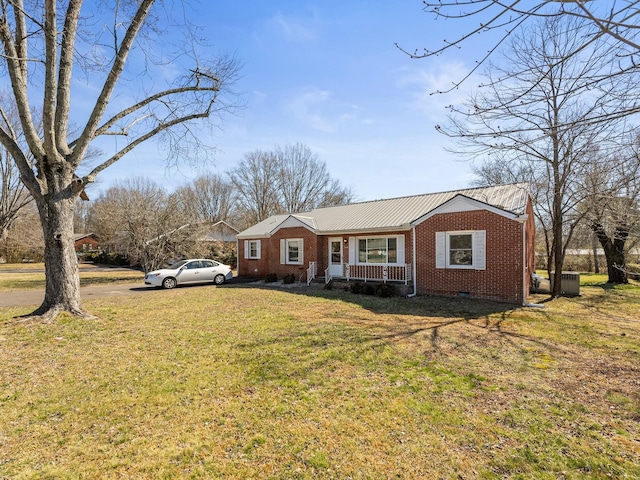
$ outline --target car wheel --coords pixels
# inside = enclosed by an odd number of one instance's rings
[[[176,279],[172,277],[168,277],[163,280],[162,285],[165,289],[171,289],[175,287],[176,287],[177,283]]]
[[[214,284],[219,285],[223,284],[225,280],[225,279],[224,275],[220,274],[219,274],[214,277]]]

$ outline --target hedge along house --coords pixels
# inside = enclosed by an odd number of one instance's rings
[[[292,273],[298,280],[310,282],[317,278],[372,282],[393,282],[405,284],[411,294],[429,294],[488,298],[512,303],[524,303],[528,294],[530,278],[534,270],[534,220],[528,185],[522,183],[365,202],[335,207],[321,208],[306,213],[275,215],[238,234],[239,250],[238,275],[259,278],[272,274],[283,277]]]

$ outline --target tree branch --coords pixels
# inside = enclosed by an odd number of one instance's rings
[[[93,169],[87,176],[82,179],[83,183],[83,186],[94,181],[96,175],[120,159],[126,154],[145,141],[153,137],[159,133],[167,130],[177,125],[199,119],[208,118],[210,114],[209,110],[175,119],[158,125],[154,128],[146,133],[140,136],[107,160]]]
[[[91,113],[86,125],[75,146],[71,161],[71,165],[78,165],[83,158],[90,143],[95,137],[95,132],[100,122],[109,102],[111,96],[121,75],[136,37],[143,25],[155,0],[141,0],[137,10],[130,24],[127,29],[125,36],[115,56],[112,67],[104,83],[100,94]]]
[[[7,5],[3,4],[2,18],[0,16],[0,39],[4,49],[7,68],[11,83],[12,90],[19,113],[21,124],[28,146],[39,163],[45,156],[44,147],[33,122],[27,90],[27,78],[26,59],[21,56],[27,53],[27,38],[25,34],[24,19],[22,0],[17,0],[12,4],[16,23],[19,27],[16,32],[16,39],[13,38],[8,19]]]
[[[55,126],[56,130],[56,145],[59,152],[64,155],[68,155],[71,152],[67,143],[69,114],[70,108],[71,79],[73,71],[73,57],[75,50],[75,44],[78,26],[78,21],[82,4],[82,0],[70,0],[66,14],[63,32],[64,32],[61,45],[60,62],[58,77],[58,86],[56,94]]]

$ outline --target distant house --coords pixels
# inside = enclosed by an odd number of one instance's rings
[[[164,252],[173,255],[166,261],[170,263],[185,258],[207,258],[211,257],[221,262],[235,266],[237,259],[237,241],[236,236],[239,231],[225,221],[209,222],[201,222],[185,224],[147,241],[146,245],[151,245],[161,241],[166,243]],[[129,254],[130,261],[135,265],[140,260]]]
[[[304,213],[273,216],[239,233],[238,275],[260,278],[272,273],[280,277],[290,274],[310,281],[317,277],[325,280],[338,279],[346,281],[393,282],[406,285],[411,294],[431,294],[485,298],[515,303],[525,303],[529,290],[530,277],[534,269],[534,219],[528,184],[516,184],[445,192],[358,203],[342,206],[317,209]]]
[[[219,221],[212,224],[201,224],[197,232],[197,241],[202,242],[237,242],[236,236],[240,231],[224,221]]]
[[[74,244],[76,253],[81,253],[94,252],[99,250],[99,244],[98,239],[96,235],[92,233],[88,233],[84,234],[76,234],[74,238]]]
[[[214,258],[219,261],[230,265],[234,268],[237,264],[237,238],[238,230],[224,221],[219,221],[212,224],[202,224],[197,229],[194,237],[197,243],[202,246],[206,246],[207,251],[206,255]]]

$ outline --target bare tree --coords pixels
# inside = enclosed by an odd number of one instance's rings
[[[16,162],[23,182],[35,200],[44,232],[45,246],[46,291],[43,303],[34,313],[49,321],[62,309],[78,315],[87,315],[81,308],[78,272],[73,239],[73,206],[78,196],[97,175],[152,137],[165,141],[170,159],[201,150],[189,150],[201,136],[190,128],[194,122],[217,118],[235,105],[229,88],[237,73],[238,63],[232,58],[220,58],[208,61],[198,56],[199,46],[186,18],[180,25],[179,7],[172,11],[169,4],[148,0],[133,2],[84,2],[80,0],[29,2],[22,0],[2,1],[0,13],[0,41],[3,46],[2,63],[11,85],[12,101],[19,111],[20,127],[27,148],[18,143],[4,125],[0,127],[0,141]],[[88,112],[77,112],[86,118],[78,136],[70,138],[74,84],[71,79],[83,80],[95,87],[97,94]],[[117,145],[114,153],[91,165],[85,161],[92,143],[109,135],[121,136],[127,142]],[[162,14],[170,18],[172,34],[184,33],[188,38],[173,44],[169,41],[163,42],[163,48],[149,48],[164,29]],[[184,74],[173,77],[167,76],[168,64]],[[36,120],[32,108],[36,104],[42,116]],[[132,55],[137,55],[136,62],[127,62]]]
[[[330,180],[325,189],[316,200],[315,208],[322,208],[334,206],[344,205],[355,201],[355,195],[350,187],[345,186],[336,178]]]
[[[0,239],[6,238],[8,231],[12,226],[23,209],[33,201],[33,199],[20,180],[18,171],[12,159],[6,149],[0,147],[0,176],[1,180],[0,205]]]
[[[15,221],[20,211],[34,200],[20,180],[19,172],[12,157],[10,152],[0,143],[0,177],[2,182],[0,188],[0,239],[6,238],[7,233]],[[18,144],[21,140],[15,127],[19,123],[19,116],[14,104],[9,103],[5,99],[5,95],[0,95],[0,104],[6,104],[6,108],[0,111],[0,124],[4,129]]]
[[[193,222],[205,222],[214,223],[220,221],[224,221],[232,223],[234,219],[236,206],[236,196],[233,184],[218,174],[209,173],[198,177],[190,184],[181,187],[176,191],[176,195],[183,211],[191,218]]]
[[[604,42],[595,42],[579,57],[566,54],[577,48],[582,40],[574,35],[580,21],[552,18],[531,25],[522,32],[511,37],[503,68],[496,65],[487,72],[487,81],[465,108],[452,108],[451,124],[439,130],[457,139],[462,152],[474,156],[491,155],[495,152],[529,172],[546,191],[537,193],[539,217],[549,222],[549,271],[562,272],[565,251],[572,234],[581,217],[577,207],[584,198],[584,192],[580,187],[581,174],[588,165],[607,153],[608,148],[615,148],[624,128],[623,120],[610,118],[609,122],[592,122],[584,120],[614,112],[624,100],[624,89],[629,87],[631,79],[620,86],[606,74],[610,66],[602,60],[610,56],[610,47]],[[561,282],[554,282],[553,297],[561,294]]]
[[[604,252],[607,265],[608,283],[624,284],[628,283],[625,246],[634,228],[640,225],[640,153],[637,140],[631,147],[619,151],[611,155],[602,163],[591,165],[584,178],[584,186],[587,196],[582,206],[588,224],[595,234]]]
[[[340,185],[339,181],[332,179],[327,169],[326,163],[322,161],[305,145],[298,143],[276,148],[274,152],[278,168],[278,187],[280,195],[280,206],[286,212],[291,213],[308,211],[320,206],[332,206],[347,203],[352,199],[351,192]]]
[[[572,18],[580,20],[581,29],[574,32],[575,37],[581,40],[570,50],[565,51],[565,56],[579,56],[594,43],[605,40],[618,45],[621,54],[611,58],[610,62],[615,66],[615,75],[637,70],[637,56],[640,52],[640,42],[638,41],[640,8],[638,0],[614,0],[607,2],[584,0],[536,0],[532,1],[516,0],[509,2],[503,2],[499,0],[423,0],[424,11],[433,14],[438,19],[454,20],[459,22],[470,21],[469,28],[462,34],[445,40],[441,46],[430,49],[416,50],[412,53],[400,48],[414,58],[420,58],[437,56],[450,49],[458,50],[481,34],[488,38],[489,46],[485,54],[476,61],[476,66],[462,79],[452,85],[451,89],[456,88],[491,57],[510,36],[533,20],[543,18]],[[623,116],[637,112],[639,106],[635,103],[629,109],[617,112],[608,112],[613,116]]]
[[[245,213],[245,222],[249,225],[259,222],[274,214],[281,212],[276,185],[278,181],[278,167],[275,155],[271,152],[256,150],[245,155],[244,160],[240,162],[238,166],[228,172],[229,178],[237,190],[239,205]]]
[[[6,236],[0,240],[0,256],[6,261],[12,263],[26,261],[42,262],[43,258],[44,250],[43,234],[36,206],[32,201],[21,209],[19,214],[8,231]]]
[[[89,219],[91,211],[91,202],[83,199],[78,199],[75,204],[74,213],[74,233],[89,233]]]
[[[471,183],[475,186],[486,186],[519,183],[529,183],[536,226],[537,245],[543,242],[546,259],[545,264],[548,272],[552,272],[554,247],[550,205],[552,205],[551,185],[546,166],[543,162],[538,161],[535,157],[525,156],[518,156],[515,162],[511,151],[493,153],[487,157],[483,157],[480,163],[472,165],[472,171],[475,175],[475,179]]]
[[[244,161],[227,173],[238,191],[239,199],[243,209],[247,213],[246,218],[248,225],[261,221],[272,215],[282,213],[297,213],[311,210],[315,208],[340,205],[353,201],[353,195],[350,189],[341,185],[340,181],[331,177],[325,164],[306,145],[297,144],[274,148],[271,152],[255,151],[247,154]]]
[[[172,257],[181,255],[190,250],[188,229],[190,221],[180,207],[176,197],[168,194],[156,184],[144,178],[132,178],[111,187],[93,203],[90,217],[94,232],[101,239],[101,243],[112,251],[126,255],[132,263],[139,263],[145,271],[153,270]]]

